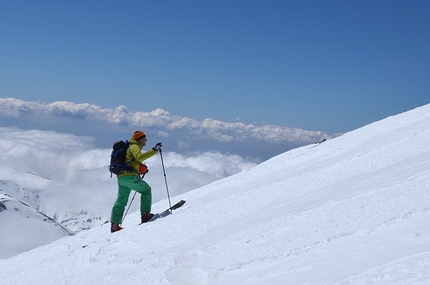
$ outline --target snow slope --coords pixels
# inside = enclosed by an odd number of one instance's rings
[[[189,192],[180,197],[172,197],[173,202],[185,197],[188,202],[171,216],[138,227],[139,213],[131,213],[126,218],[123,231],[111,234],[107,224],[54,242],[0,262],[0,272],[3,284],[274,284],[430,284],[430,104],[369,125],[318,145],[305,146],[277,156],[247,171],[226,178]],[[167,207],[167,200],[154,204],[153,211],[160,211]]]

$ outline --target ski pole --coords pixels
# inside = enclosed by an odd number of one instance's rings
[[[161,159],[162,166],[164,175],[165,182],[169,204],[170,208],[169,206],[169,209],[172,214],[172,209],[171,209],[172,207],[170,199],[170,196],[168,187],[166,175],[164,164],[162,153],[162,151],[160,147],[159,151]]]
[[[129,210],[129,208],[130,208],[133,201],[137,192],[134,192],[134,194],[130,203],[124,216],[122,220],[120,225],[122,225],[123,221],[124,221],[127,214]]]

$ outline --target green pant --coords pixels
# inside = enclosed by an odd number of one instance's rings
[[[123,176],[118,178],[118,195],[117,199],[114,204],[111,214],[111,223],[122,224],[123,214],[128,201],[131,190],[135,190],[137,192],[141,194],[140,207],[140,212],[150,212],[152,204],[152,198],[151,187],[144,181],[138,176]]]

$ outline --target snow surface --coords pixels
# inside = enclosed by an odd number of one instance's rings
[[[0,260],[0,274],[4,284],[272,284],[430,284],[430,104],[369,125],[318,145],[310,145],[286,152],[244,172],[223,179],[176,197],[172,197],[172,203],[184,197],[188,202],[172,215],[138,227],[139,213],[131,213],[124,222],[124,230],[111,235],[108,224],[64,238],[8,259]],[[154,212],[166,209],[168,202],[164,200],[153,205]]]

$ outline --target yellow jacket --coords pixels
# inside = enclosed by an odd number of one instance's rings
[[[143,145],[132,137],[129,140],[130,145],[127,151],[126,156],[126,164],[127,166],[131,166],[134,170],[135,171],[127,171],[125,170],[121,172],[118,176],[118,177],[127,176],[137,176],[141,173],[139,173],[140,166],[144,160],[145,160],[153,156],[158,153],[158,151],[152,149],[146,152],[142,152]]]

